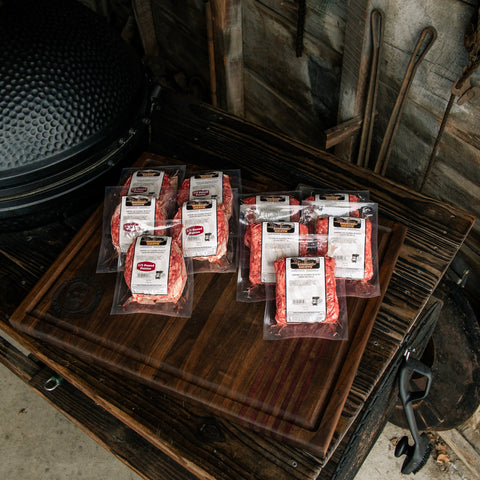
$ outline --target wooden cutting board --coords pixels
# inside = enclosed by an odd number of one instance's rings
[[[264,342],[262,329],[265,303],[236,303],[236,274],[199,274],[195,276],[193,313],[191,318],[176,318],[145,314],[125,315],[110,315],[116,274],[95,274],[101,231],[101,212],[100,208],[82,228],[70,244],[11,317],[13,326],[29,334],[158,388],[208,406],[213,411],[320,455],[324,454],[332,437],[394,267],[405,233],[405,227],[385,221],[379,226],[379,248],[381,296],[371,299],[348,298],[349,336],[348,341],[331,341],[319,339],[298,339]]]

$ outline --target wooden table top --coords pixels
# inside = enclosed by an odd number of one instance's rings
[[[7,320],[22,298],[67,243],[79,225],[46,227],[30,232],[2,234],[1,297],[2,318],[0,328],[31,350],[37,357],[179,464],[199,478],[241,478],[240,472],[255,472],[257,478],[316,478],[333,453],[342,449],[342,442],[403,340],[414,326],[417,318],[471,228],[475,217],[456,208],[418,194],[370,172],[339,160],[332,155],[309,147],[229,115],[212,107],[165,94],[152,119],[152,148],[180,163],[205,165],[214,168],[241,168],[242,175],[254,189],[292,190],[299,183],[336,188],[369,189],[373,201],[378,201],[381,215],[408,228],[391,280],[339,419],[328,452],[322,457],[314,457],[301,450],[215,415],[205,408],[178,401],[147,386],[90,363],[58,348],[12,329]],[[216,435],[204,437],[199,431],[206,423]]]

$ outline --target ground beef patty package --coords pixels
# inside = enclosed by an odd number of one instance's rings
[[[177,200],[178,206],[181,207],[185,201],[192,200],[201,200],[213,198],[217,201],[217,205],[223,209],[228,219],[232,216],[234,208],[234,190],[237,194],[241,194],[241,174],[239,169],[233,170],[217,171],[219,170],[190,172],[190,176],[184,180],[178,193]]]
[[[122,195],[123,187],[106,187],[105,193],[102,237],[97,265],[97,273],[114,272],[123,267],[125,256],[133,240],[142,233],[155,234],[159,227],[163,227],[168,219],[168,206],[162,198],[154,195],[135,194],[129,195]]]
[[[335,261],[332,257],[310,256],[304,257],[288,257],[279,259],[274,262],[276,281],[275,286],[269,285],[266,289],[275,289],[275,298],[266,302],[264,321],[264,340],[277,340],[289,338],[308,337],[344,340],[348,338],[348,324],[344,281],[335,279]]]
[[[153,160],[147,160],[144,167],[140,168],[127,168],[122,170],[121,176],[119,184],[123,187],[121,193],[123,195],[147,195],[156,196],[166,207],[170,217],[174,212],[177,192],[179,187],[182,183],[185,176],[186,165],[160,165]]]
[[[174,238],[182,248],[184,256],[192,259],[195,273],[209,272],[224,273],[235,271],[237,267],[237,244],[238,218],[236,202],[236,191],[232,190],[232,212],[229,218],[222,206],[218,204],[216,198],[188,200],[183,203],[175,216]]]
[[[257,205],[244,204],[240,206],[239,237],[239,266],[237,286],[237,300],[248,302],[264,301],[267,293],[264,285],[275,282],[274,261],[279,258],[290,256],[307,255],[309,248],[308,226],[300,221],[290,221],[291,217],[301,219],[304,207],[293,205],[278,206],[274,209],[269,209],[268,220],[263,221],[254,214],[258,212]]]
[[[323,215],[330,215],[345,214],[345,204],[349,203],[355,206],[360,202],[369,202],[369,191],[365,190],[360,191],[342,190],[320,189],[302,186],[298,186],[304,197],[303,204],[311,205],[318,214]],[[350,216],[359,216],[358,208],[353,208],[350,212]]]
[[[336,259],[336,277],[345,279],[347,296],[356,296],[365,298],[378,296],[380,292],[378,273],[377,232],[378,205],[374,203],[355,202],[355,207],[358,212],[358,216],[350,216],[354,205],[350,203],[345,204],[343,215],[340,210],[336,216],[325,216],[317,215],[314,221],[316,234],[323,236],[327,240],[319,243],[318,255],[327,255]]]
[[[190,259],[185,259],[179,246],[170,235],[171,227],[166,227],[162,229],[162,235],[141,235],[135,238],[128,250],[123,271],[118,272],[111,314],[149,313],[169,316],[190,317],[192,312],[193,296],[193,269]]]

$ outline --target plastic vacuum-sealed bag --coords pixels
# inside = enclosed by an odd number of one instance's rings
[[[305,257],[288,257],[279,259],[274,262],[276,282],[275,286],[267,285],[267,289],[275,288],[275,300],[267,300],[264,319],[264,338],[270,340],[300,337],[310,337],[343,340],[348,339],[347,316],[344,286],[344,280],[337,280],[335,276],[335,261],[332,257],[307,256]]]
[[[224,273],[235,271],[237,267],[237,227],[238,223],[235,203],[232,207],[232,213],[229,219],[225,211],[215,198],[209,198],[201,200],[189,200],[184,202],[175,216],[174,238],[182,248],[184,256],[192,259],[195,273],[209,272]],[[236,198],[235,191],[232,198]]]
[[[350,216],[354,204],[345,203],[343,214],[340,210],[336,216],[326,216],[316,215],[314,221],[316,234],[325,236],[326,240],[319,245],[318,254],[332,256],[336,261],[336,277],[345,279],[347,296],[374,297],[380,295],[380,288],[378,274],[378,205],[374,203],[364,203],[356,202],[355,206],[358,212],[358,216]]]
[[[178,206],[181,207],[185,201],[194,200],[215,199],[217,203],[225,212],[228,219],[232,216],[234,203],[234,190],[238,196],[241,192],[241,177],[240,170],[228,170],[222,171],[218,170],[212,171],[199,171],[192,174],[184,180],[178,193],[177,200]]]
[[[193,292],[193,272],[191,261],[183,257],[183,253],[179,245],[169,234],[163,235],[139,235],[128,249],[125,262],[124,270],[117,273],[117,278],[111,314],[141,313],[147,313],[173,316],[190,317],[192,312]],[[169,233],[170,226],[163,229],[163,233]]]
[[[105,194],[102,236],[97,265],[97,273],[116,272],[118,268],[122,268],[125,255],[134,239],[142,233],[155,234],[157,230],[165,225],[168,219],[168,208],[166,203],[156,196],[144,195],[122,195],[123,187],[106,187]]]
[[[304,223],[297,221],[288,221],[292,218],[301,218],[305,207],[293,205],[279,206],[270,210],[268,215],[269,221],[254,221],[257,204],[245,205],[240,206],[239,237],[239,268],[237,286],[237,300],[248,302],[262,301],[266,299],[265,285],[269,283],[275,283],[274,261],[281,257],[291,256],[306,255],[309,247],[308,228]]]

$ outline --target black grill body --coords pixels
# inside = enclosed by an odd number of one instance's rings
[[[75,0],[5,0],[0,7],[0,223],[26,215],[46,213],[53,203],[57,208],[120,164],[144,135],[147,92],[148,88],[145,74],[138,56],[102,18]]]

